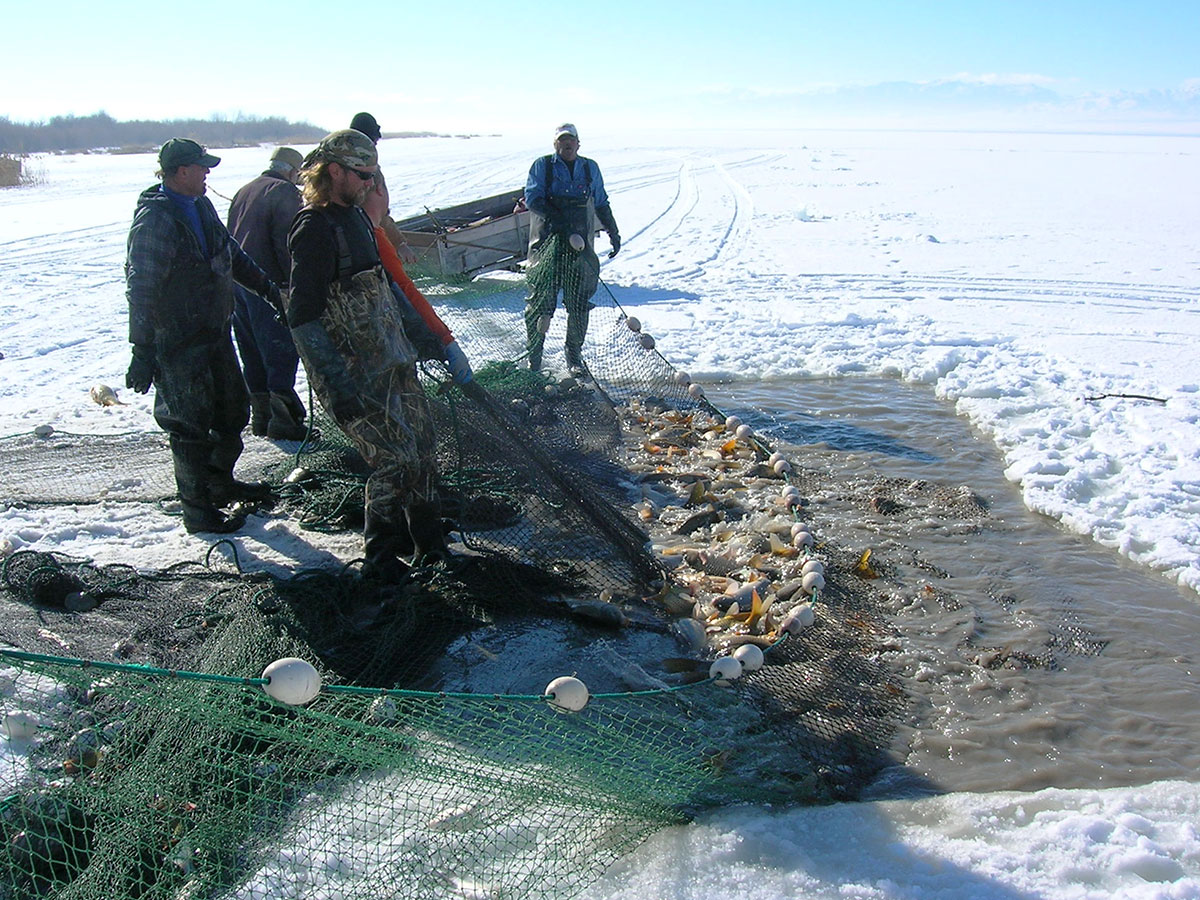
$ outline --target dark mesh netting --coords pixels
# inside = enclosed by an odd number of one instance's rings
[[[887,674],[866,662],[864,648],[835,605],[801,638],[770,647],[767,665],[725,688],[706,679],[690,687],[657,685],[649,655],[668,653],[674,641],[647,619],[630,622],[624,633],[556,614],[550,604],[521,604],[477,589],[490,578],[485,570],[441,575],[398,591],[371,593],[353,575],[311,571],[287,581],[188,566],[150,576],[27,551],[9,557],[3,571],[5,618],[0,639],[28,649],[0,652],[6,799],[0,807],[0,870],[17,897],[267,897],[292,895],[303,884],[343,897],[457,897],[474,890],[490,896],[573,896],[607,865],[662,825],[684,821],[699,808],[736,801],[821,802],[848,795],[856,775],[881,765],[867,717],[889,718]],[[278,703],[263,692],[261,661],[293,656],[313,660],[325,683],[320,693],[303,707]],[[544,699],[545,670],[531,665],[553,655],[550,644],[562,649],[595,694],[582,712],[563,713]],[[98,604],[83,613],[71,612],[69,598],[84,591]],[[486,681],[488,665],[521,669],[514,678]],[[486,684],[524,692],[456,691]]]
[[[577,372],[567,372],[562,310],[549,323],[542,369],[532,372],[525,361],[524,278],[506,273],[457,284],[425,281],[423,286],[469,356],[487,395],[471,400],[434,365],[423,378],[435,412],[444,506],[456,556],[389,586],[362,580],[350,560],[281,577],[242,571],[234,545],[223,541],[201,562],[155,572],[21,550],[3,559],[0,670],[0,898],[571,897],[655,829],[729,802],[824,802],[855,797],[890,761],[885,752],[905,699],[876,652],[886,637],[874,597],[852,573],[856,561],[822,544],[801,497],[805,475],[718,411],[664,359],[600,284]],[[314,411],[321,437],[260,452],[251,443],[242,462],[277,486],[281,498],[270,513],[317,531],[361,528],[364,466],[330,420]],[[120,470],[79,469],[75,455],[123,454],[130,501],[157,502],[169,495],[170,461],[155,436],[78,437],[9,438],[45,481],[25,480],[20,502],[87,502],[106,497]]]
[[[156,501],[171,498],[176,490],[171,467],[170,451],[165,435],[143,433],[101,436],[59,433],[45,427],[40,434],[16,435],[0,440],[7,466],[13,475],[5,478],[0,490],[0,503],[91,503],[103,500]]]

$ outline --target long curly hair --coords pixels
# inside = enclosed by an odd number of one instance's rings
[[[300,175],[302,186],[303,199],[308,206],[326,206],[331,203],[332,187],[332,180],[328,168],[330,163],[322,160],[319,164],[301,170]]]

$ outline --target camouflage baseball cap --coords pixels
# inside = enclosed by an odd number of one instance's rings
[[[364,168],[376,166],[378,161],[375,145],[367,135],[352,129],[343,129],[326,135],[304,161],[304,166],[307,168],[322,162],[335,162],[353,168]]]

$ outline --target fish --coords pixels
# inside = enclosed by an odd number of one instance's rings
[[[693,482],[685,502],[685,506],[694,507],[700,506],[705,500],[708,495],[707,484],[702,478]]]
[[[602,648],[600,656],[606,665],[628,690],[635,691],[647,691],[664,690],[668,687],[665,682],[649,674],[637,663],[627,659],[610,648]]]
[[[694,605],[695,600],[692,591],[685,586],[678,586],[666,579],[661,589],[656,594],[643,598],[643,602],[659,603],[670,613],[674,615],[681,615],[690,611]]]
[[[96,403],[104,407],[108,407],[118,405],[129,405],[119,400],[114,390],[105,384],[98,383],[91,387],[89,394],[90,398]]]
[[[742,633],[725,633],[712,639],[711,645],[715,651],[729,650],[748,644],[752,644],[764,649],[772,646],[777,642],[772,636]]]
[[[795,547],[784,544],[775,533],[769,533],[770,550],[773,555],[782,556],[788,558],[795,558],[799,552]]]
[[[797,592],[802,590],[802,578],[793,578],[781,585],[776,592],[776,598],[781,601],[785,602],[791,599]]]
[[[691,516],[673,530],[672,534],[679,535],[686,535],[701,528],[715,523],[723,519],[723,513],[710,505],[707,508]]]
[[[677,674],[694,672],[702,669],[707,670],[711,664],[710,662],[683,657],[670,657],[661,660],[661,665],[664,670],[671,674]]]
[[[855,574],[866,579],[873,579],[879,577],[878,573],[871,564],[870,560],[872,555],[872,549],[867,549],[861,555],[854,569]]]
[[[678,684],[694,684],[708,679],[711,662],[681,657],[664,658],[661,662],[662,667],[669,675],[674,676],[671,680]]]
[[[576,598],[567,598],[565,602],[573,616],[607,626],[620,628],[629,626],[631,622],[627,615],[615,604],[602,600],[583,600]]]
[[[476,803],[468,803],[446,808],[437,812],[426,824],[428,828],[437,831],[466,831],[481,827],[480,804]]]
[[[770,604],[764,605],[757,590],[751,587],[748,602],[735,600],[729,603],[723,614],[710,617],[711,622],[726,628],[736,624],[743,624],[750,628],[754,627]],[[749,605],[749,609],[743,611],[743,605]],[[728,594],[725,599],[729,599]]]
[[[722,577],[742,568],[743,563],[732,551],[717,552],[709,550],[700,550],[698,551],[687,551],[684,555],[688,564],[708,575]]]
[[[704,627],[694,618],[679,618],[670,628],[671,633],[685,646],[692,650],[699,650],[705,646],[707,639]]]

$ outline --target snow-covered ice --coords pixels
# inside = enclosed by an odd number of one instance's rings
[[[677,132],[667,135],[590,134],[582,122],[583,148],[601,164],[624,239],[623,251],[602,270],[603,281],[670,360],[699,380],[890,376],[929,386],[997,445],[1028,506],[1193,592],[1200,589],[1200,239],[1194,210],[1200,191],[1200,138],[1186,136],[880,132]],[[899,897],[1200,898],[1200,789],[1192,783],[1166,782],[1133,788],[981,794],[791,810],[729,809],[657,836],[588,894],[593,897]],[[120,388],[128,358],[121,263],[136,194],[153,179],[153,156],[76,155],[35,158],[38,185],[0,191],[0,435],[28,432],[41,423],[82,433],[154,430],[149,399],[120,390],[128,406],[98,408],[86,394],[96,381]],[[153,566],[201,557],[207,545],[152,508],[112,503],[85,507],[8,509],[0,514],[0,536],[14,545]],[[390,140],[381,145],[396,217],[512,188],[522,183],[531,159],[550,148],[520,138]],[[275,521],[252,528],[244,542],[264,565],[303,565],[325,554],[355,556],[357,540],[332,538],[321,545]],[[264,166],[264,149],[227,150],[208,184],[227,197]]]

